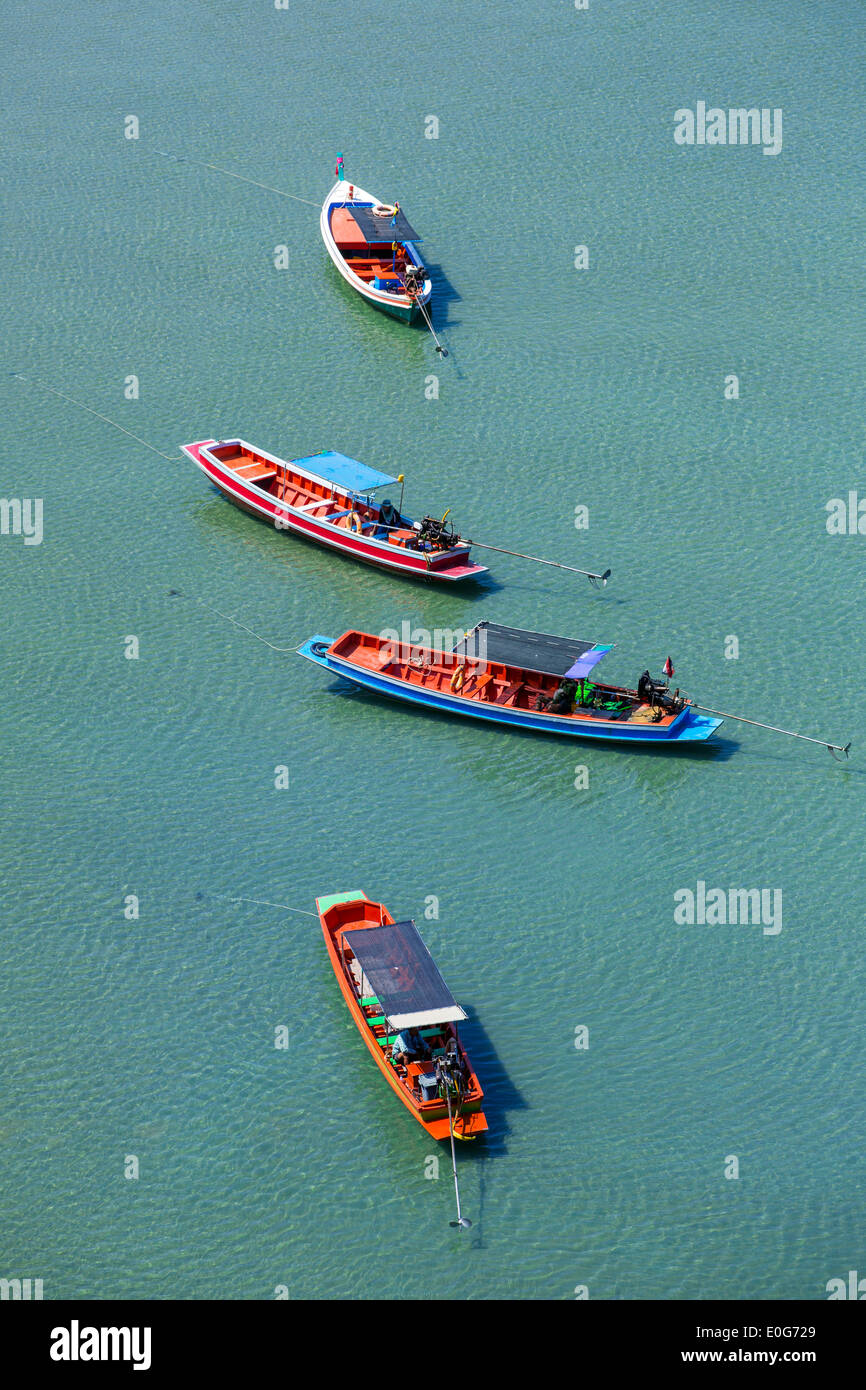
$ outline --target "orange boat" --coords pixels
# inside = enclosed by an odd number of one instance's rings
[[[341,990],[361,1036],[389,1085],[428,1133],[437,1140],[457,1139],[472,1140],[489,1128],[482,1110],[483,1092],[457,1034],[457,1024],[467,1017],[448,989],[412,920],[396,922],[385,907],[357,891],[318,897],[317,908],[329,956]]]

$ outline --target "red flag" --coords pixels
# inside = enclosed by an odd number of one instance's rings
[[[675,674],[675,670],[669,655],[666,659],[663,670],[665,675],[669,678]]]

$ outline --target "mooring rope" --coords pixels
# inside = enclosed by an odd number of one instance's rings
[[[318,203],[289,193],[221,168],[209,162],[196,159],[189,156],[180,156],[160,150],[156,150],[152,152],[175,162],[185,162],[207,168],[277,195],[315,207],[320,207]]]
[[[51,386],[40,378],[28,377],[21,373],[13,372],[12,377],[28,384],[33,383],[95,416],[142,444],[150,450],[170,462],[177,463],[177,457],[168,455],[148,442],[111,419],[65,393]]]
[[[170,596],[179,596],[189,598],[207,611],[214,613],[250,635],[263,644],[278,653],[284,654],[297,652],[299,644],[286,647],[276,646],[248,626],[230,615],[224,613],[213,605],[209,605],[194,595],[187,594],[179,589],[172,589],[168,591]]]
[[[317,914],[308,910],[299,909],[285,904],[272,902],[265,900],[252,899],[243,897],[231,897],[227,895],[212,893],[212,897],[233,903],[251,903],[259,905],[265,905],[278,908],[302,915],[306,915],[316,917]]]

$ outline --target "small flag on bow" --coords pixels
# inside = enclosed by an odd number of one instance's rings
[[[670,657],[668,656],[664,664],[663,670],[666,677],[670,678],[676,673]]]

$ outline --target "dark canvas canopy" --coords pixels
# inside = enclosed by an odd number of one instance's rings
[[[496,662],[541,673],[580,678],[588,674],[592,667],[612,648],[586,640],[566,638],[503,626],[485,621],[478,624],[453,650],[458,655],[483,661]]]
[[[371,207],[350,205],[348,210],[368,244],[374,244],[386,242],[414,242],[422,240],[409,223],[401,209],[396,215],[375,216]]]
[[[453,998],[421,938],[413,920],[344,932],[342,940],[352,948],[372,992],[377,998],[390,1025],[397,1029],[465,1019],[466,1015]]]

